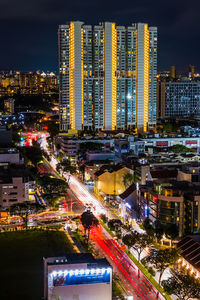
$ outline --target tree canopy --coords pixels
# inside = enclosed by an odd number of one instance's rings
[[[160,272],[159,280],[159,284],[160,284],[162,276],[165,270],[170,267],[173,267],[178,259],[180,255],[180,251],[175,248],[171,248],[169,249],[161,249],[157,250],[152,249],[150,252],[150,254],[147,258],[146,261],[151,263],[152,266],[159,272]]]
[[[43,157],[42,156],[42,150],[36,144],[35,146],[27,147],[21,147],[20,150],[21,153],[24,158],[25,163],[27,164],[29,162],[35,166],[37,166],[38,163],[42,161]]]
[[[45,174],[38,178],[38,182],[42,187],[44,189],[45,193],[64,193],[66,192],[68,188],[68,184],[63,180],[55,177],[51,175]]]
[[[63,175],[64,172],[67,172],[71,174],[72,175],[76,173],[76,167],[74,165],[73,166],[69,160],[63,160],[63,161],[57,164],[56,169],[59,173],[61,170]]]
[[[95,217],[91,211],[87,210],[88,211],[83,212],[81,216],[81,219],[80,219],[85,231],[85,235],[87,236],[87,241],[89,240],[89,236],[91,228],[94,227],[98,226],[99,222],[97,218]]]
[[[140,260],[141,255],[145,248],[151,244],[152,242],[152,237],[146,234],[141,234],[135,231],[129,233],[124,236],[122,240],[124,243],[124,244],[128,246],[128,248],[134,247],[133,248],[138,254],[138,258],[139,262]]]
[[[195,277],[188,274],[184,274],[180,272],[176,272],[173,276],[167,279],[162,281],[162,285],[165,291],[169,294],[173,294],[177,296],[179,300],[186,300],[191,298],[195,298],[199,299],[200,297],[200,281],[195,278]]]
[[[185,146],[180,144],[175,144],[177,145],[173,145],[171,148],[172,151],[176,153],[180,153],[193,152],[192,149],[189,148]]]
[[[127,188],[134,183],[135,183],[135,175],[130,173],[128,173],[124,175],[123,178],[123,183],[126,188]]]

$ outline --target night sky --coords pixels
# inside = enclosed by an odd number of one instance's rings
[[[68,21],[75,20],[80,20],[88,24],[96,25],[101,21],[113,21],[120,25],[127,25],[137,22],[145,22],[152,26],[158,26],[158,70],[162,70],[169,69],[169,65],[176,65],[177,69],[182,70],[187,69],[189,64],[194,64],[197,70],[199,70],[200,38],[200,0],[194,0],[103,0],[13,0],[0,0],[0,70],[22,70],[26,71],[33,70],[57,71],[57,30],[59,24],[64,24]]]

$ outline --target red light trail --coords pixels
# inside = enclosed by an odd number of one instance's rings
[[[128,256],[122,249],[121,247],[115,240],[106,238],[103,234],[99,227],[95,230],[94,228],[91,233],[92,239],[97,243],[100,248],[112,261],[113,266],[117,268],[120,272],[119,274],[124,285],[128,292],[132,295],[138,299],[148,300],[159,299],[163,299],[163,297],[157,297],[157,292],[152,285],[140,271],[140,277],[138,277],[138,271],[134,264]]]

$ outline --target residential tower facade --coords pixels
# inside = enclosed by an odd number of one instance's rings
[[[148,127],[156,125],[156,109],[157,101],[156,96],[157,52],[157,28],[142,23],[134,24],[128,27],[122,26],[118,26],[114,23],[106,22],[96,26],[86,25],[83,22],[77,21],[64,25],[60,25],[58,32],[59,56],[59,76],[60,88],[59,92],[60,102],[60,131],[66,131],[69,129],[74,129],[81,130],[85,128],[112,130],[136,127],[145,131]]]

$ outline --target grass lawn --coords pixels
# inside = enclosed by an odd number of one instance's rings
[[[74,252],[73,249],[64,232],[50,230],[24,231],[0,233],[0,275],[0,298],[7,300],[15,299],[24,300],[40,300],[43,296],[43,256],[56,256],[63,255]]]

